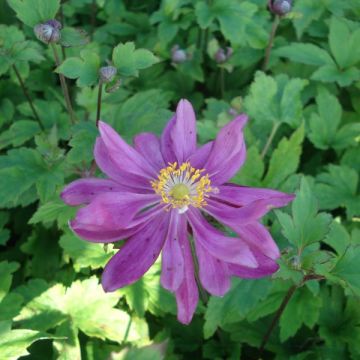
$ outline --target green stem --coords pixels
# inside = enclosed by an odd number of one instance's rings
[[[124,335],[123,342],[124,343],[126,343],[127,340],[130,332],[130,330],[132,323],[132,317],[130,317],[128,322],[126,330]]]
[[[197,260],[195,246],[194,241],[192,237],[189,237],[190,241],[191,251],[194,267],[195,278],[199,291],[202,302],[206,305],[208,301],[208,296],[205,290],[202,286],[199,276],[199,265]]]
[[[264,147],[261,153],[261,159],[264,159],[265,156],[276,134],[281,124],[280,122],[275,122],[277,123],[274,123],[270,134]]]
[[[70,118],[72,124],[76,123],[75,122],[75,117],[74,112],[72,107],[68,89],[65,78],[63,74],[59,73],[59,77],[61,85],[65,100],[66,105]],[[57,67],[60,66],[60,59],[57,51],[56,46],[53,42],[51,46],[53,50],[55,61]]]
[[[99,83],[98,93],[97,104],[96,125],[98,128],[98,123],[100,119],[101,114],[101,110],[102,92],[103,84],[101,80],[100,79]]]
[[[280,22],[280,17],[277,15],[276,15],[273,22],[272,27],[269,38],[269,41],[265,52],[265,56],[262,68],[263,71],[266,71],[269,62],[271,51],[276,33],[278,27]]]
[[[42,130],[44,130],[43,125],[40,120],[39,116],[33,104],[32,100],[30,96],[23,80],[15,64],[13,64],[13,69],[16,75],[21,87],[24,94],[29,104],[35,118],[39,123],[40,126]]]

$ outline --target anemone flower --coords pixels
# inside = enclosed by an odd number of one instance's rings
[[[177,106],[176,113],[168,123],[160,138],[151,133],[141,133],[134,138],[134,146],[129,146],[107,123],[99,122],[100,137],[96,141],[94,152],[96,163],[107,178],[86,178],[74,181],[65,188],[61,195],[64,202],[73,206],[84,205],[70,223],[71,228],[80,238],[97,243],[106,243],[126,239],[124,244],[106,265],[102,277],[102,285],[105,291],[113,291],[136,281],[151,267],[161,252],[162,260],[161,284],[164,288],[175,293],[178,310],[178,320],[186,325],[191,321],[198,302],[198,286],[196,281],[194,259],[198,268],[198,279],[204,289],[212,295],[222,296],[229,290],[231,276],[245,278],[260,278],[274,273],[278,268],[276,260],[279,256],[279,250],[267,229],[259,221],[271,208],[286,206],[295,196],[274,190],[241,186],[228,183],[244,163],[246,156],[243,129],[248,117],[243,113],[222,128],[215,140],[199,147],[196,143],[196,121],[193,108],[187,100],[181,100]],[[230,237],[213,225],[215,221],[229,227],[238,236]]]

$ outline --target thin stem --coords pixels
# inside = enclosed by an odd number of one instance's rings
[[[96,123],[96,127],[98,127],[98,123],[100,119],[101,113],[101,109],[102,93],[103,83],[100,79],[99,84],[98,92],[97,105]]]
[[[261,358],[261,356],[268,341],[272,332],[281,316],[287,305],[298,287],[298,285],[293,285],[288,291],[285,296],[271,323],[266,333],[263,338],[262,342],[259,349],[259,355]]]
[[[277,15],[276,15],[273,22],[271,31],[270,33],[268,45],[265,52],[265,56],[262,68],[263,71],[266,71],[269,62],[271,51],[276,33],[278,26],[280,22],[280,17]]]
[[[13,69],[21,86],[23,92],[29,104],[34,116],[39,123],[39,124],[43,131],[44,130],[43,125],[41,122],[37,112],[34,106],[30,96],[23,80],[22,79],[20,74],[15,64],[13,64]]]
[[[277,123],[274,123],[270,134],[264,147],[261,153],[261,159],[265,159],[264,158],[273,140],[275,135],[276,135],[277,131],[279,128],[281,124],[280,122],[275,122]]]
[[[130,332],[130,330],[132,323],[132,317],[130,317],[127,325],[123,340],[123,343],[126,343],[127,340]]]
[[[224,98],[225,92],[225,75],[224,68],[222,67],[220,67],[220,90],[221,98]]]
[[[208,301],[208,296],[200,281],[199,274],[199,265],[197,260],[195,246],[194,241],[192,237],[189,237],[190,241],[191,251],[194,267],[195,278],[199,291],[202,302],[206,305]]]
[[[65,100],[66,105],[70,118],[72,124],[76,123],[75,122],[75,117],[74,112],[72,107],[68,89],[65,78],[63,74],[59,73],[59,77],[61,85]],[[53,50],[55,60],[57,67],[60,66],[60,59],[57,51],[56,46],[53,42],[51,46]]]

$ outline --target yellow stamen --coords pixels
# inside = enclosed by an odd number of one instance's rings
[[[208,175],[203,175],[204,169],[194,169],[189,162],[182,163],[179,167],[176,162],[168,164],[168,166],[160,170],[157,180],[150,182],[155,192],[161,196],[162,202],[174,208],[185,209],[190,205],[199,208],[203,207],[207,204],[205,199],[210,196],[208,193],[215,191],[211,186],[211,182]]]

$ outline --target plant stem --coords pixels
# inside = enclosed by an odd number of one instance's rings
[[[103,83],[100,79],[99,84],[98,92],[97,105],[96,123],[96,127],[98,127],[98,123],[100,119],[101,113],[101,107],[102,93]]]
[[[189,237],[190,241],[191,252],[194,266],[195,279],[197,284],[202,302],[206,305],[208,301],[208,296],[204,288],[202,287],[199,276],[199,265],[197,260],[195,246],[194,241],[192,237]]]
[[[66,105],[70,118],[72,124],[76,123],[75,122],[75,117],[74,112],[72,107],[68,89],[65,78],[63,74],[59,73],[59,77],[61,85],[65,100]],[[57,51],[56,46],[53,42],[51,46],[53,50],[55,60],[57,67],[60,66],[60,59]]]
[[[293,285],[288,291],[285,296],[271,323],[267,331],[264,336],[261,344],[259,350],[259,355],[261,358],[261,356],[268,341],[272,332],[281,316],[287,305],[298,287],[298,285]]]
[[[270,134],[264,147],[261,153],[261,159],[265,159],[264,158],[273,140],[275,135],[276,135],[277,131],[281,124],[280,122],[275,122],[277,123],[274,123]]]
[[[269,62],[271,51],[276,33],[278,26],[280,22],[280,17],[277,15],[276,15],[273,22],[271,31],[270,33],[268,45],[265,52],[265,56],[262,68],[263,71],[266,71]]]
[[[30,96],[27,89],[15,64],[13,64],[13,69],[21,86],[23,92],[29,104],[34,116],[39,123],[39,124],[43,131],[44,130],[43,125],[41,122],[37,112],[34,106]]]

